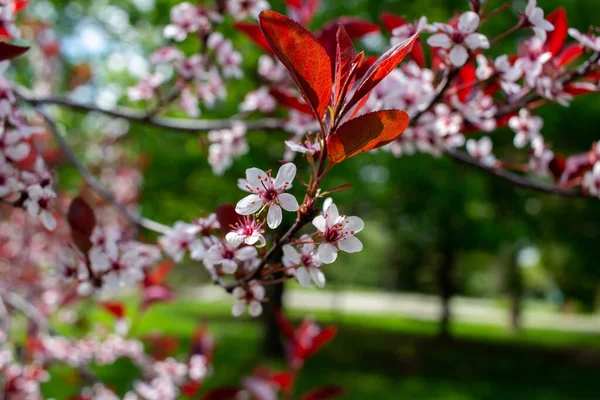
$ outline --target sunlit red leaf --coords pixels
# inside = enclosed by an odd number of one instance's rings
[[[125,307],[123,303],[115,301],[110,301],[112,302],[105,302],[101,303],[101,307],[119,319],[123,318],[125,315]]]
[[[349,88],[349,82],[354,65],[353,62],[356,56],[356,51],[353,44],[344,27],[340,25],[337,33],[336,60],[335,64],[334,95],[333,105],[337,105],[341,101],[343,101],[345,94]]]
[[[302,95],[313,111],[314,115],[321,120],[330,102],[332,86],[332,77],[331,62],[324,48],[320,45],[312,34],[298,23],[282,15],[272,11],[262,11],[259,17],[259,24],[267,41],[280,61],[286,66],[292,78],[298,87]]]
[[[68,222],[71,228],[71,233],[73,240],[77,246],[83,253],[87,253],[92,246],[90,237],[96,225],[96,218],[94,212],[87,202],[82,197],[78,196],[72,200],[68,210],[67,217]]]
[[[333,339],[337,335],[338,331],[337,327],[333,326],[329,326],[329,327],[322,329],[317,336],[313,339],[312,346],[308,349],[307,349],[305,357],[308,358],[312,356],[318,352],[323,346]]]
[[[298,9],[300,9],[301,8],[303,4],[303,0],[285,0],[286,4],[291,7]]]
[[[13,2],[13,13],[18,13],[28,6],[29,1],[27,0],[16,0],[14,1]]]
[[[173,260],[167,259],[159,264],[156,268],[147,274],[144,280],[144,285],[147,286],[162,284],[167,276],[174,266]]]
[[[320,4],[321,0],[286,0],[286,2],[290,7],[289,14],[292,18],[298,22],[303,25],[308,26],[312,20]]]
[[[547,38],[544,46],[545,50],[550,52],[555,57],[561,50],[567,37],[568,23],[565,10],[562,6],[548,15],[546,19],[554,25],[554,30],[547,32]]]
[[[293,386],[294,378],[292,374],[288,372],[281,372],[273,374],[269,377],[269,381],[277,385],[282,391],[286,392],[290,391]]]
[[[12,59],[17,57],[23,54],[29,50],[29,46],[25,46],[17,45],[5,42],[0,42],[0,62],[3,61]]]
[[[305,394],[301,398],[301,400],[320,400],[331,399],[343,396],[347,392],[343,388],[335,386],[328,386],[326,387],[316,388]]]
[[[594,83],[588,82],[575,82],[569,83],[564,85],[564,91],[574,96],[578,96],[586,94],[598,92],[598,85]]]
[[[179,342],[176,336],[168,336],[158,333],[152,333],[145,336],[143,340],[146,346],[149,347],[149,353],[156,359],[161,360],[166,358],[170,356],[176,352],[179,346]]]
[[[216,216],[220,226],[221,231],[225,234],[231,231],[231,227],[240,221],[242,217],[235,211],[235,206],[228,204],[219,206],[216,210]]]
[[[362,152],[368,151],[389,143],[397,138],[405,129],[408,125],[409,119],[406,112],[398,110],[382,110],[357,117],[342,124],[327,140],[327,149],[329,153],[330,162],[334,164],[353,156]]]
[[[584,54],[584,50],[583,46],[577,43],[578,44],[572,44],[566,47],[557,57],[554,61],[555,66],[560,68],[574,61],[579,57]]]
[[[281,90],[275,88],[271,88],[269,92],[270,92],[271,96],[275,98],[278,103],[286,107],[309,115],[314,115],[309,105],[304,102],[304,101],[293,95],[285,92]]]
[[[241,390],[241,388],[235,387],[222,387],[220,388],[216,388],[211,390],[204,394],[202,398],[204,400],[235,400],[237,395]]]
[[[418,36],[418,33],[393,47],[381,56],[377,60],[369,69],[365,74],[364,78],[358,86],[350,101],[346,104],[344,114],[348,111],[362,99],[396,67],[405,57],[411,49]]]
[[[294,327],[291,323],[285,316],[281,310],[275,310],[275,317],[281,331],[289,342],[293,342],[295,339]]]
[[[379,32],[379,27],[372,23],[359,18],[351,17],[342,17],[329,22],[315,35],[317,39],[325,49],[333,64],[336,60],[337,38],[338,30],[339,26],[343,26],[350,40],[355,40],[363,38],[366,35],[372,33]]]
[[[471,93],[474,87],[474,83],[475,83],[477,79],[476,74],[476,69],[472,63],[468,63],[461,68],[455,81],[455,86],[458,90],[457,91],[457,95],[461,102],[465,102]]]
[[[270,54],[273,55],[273,52],[267,41],[264,36],[258,24],[243,22],[238,22],[233,25],[237,30],[245,34],[256,44]]]

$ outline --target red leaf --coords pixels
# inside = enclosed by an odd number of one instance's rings
[[[391,33],[394,29],[404,25],[408,22],[403,18],[394,14],[390,13],[384,13],[382,14],[381,14],[380,18],[387,30]]]
[[[330,341],[336,336],[338,331],[337,327],[333,326],[329,326],[329,327],[322,329],[317,336],[313,339],[312,346],[307,350],[305,354],[305,358],[311,357],[319,351],[324,345]]]
[[[324,48],[320,45],[312,34],[298,23],[282,15],[272,11],[262,11],[259,16],[259,24],[267,41],[278,58],[286,67],[307,103],[308,103],[317,119],[321,120],[330,102],[332,86],[332,78],[331,61]]]
[[[422,45],[420,41],[421,40],[416,40],[413,46],[412,50],[410,54],[414,61],[422,68],[424,68],[426,64],[425,54],[424,53]]]
[[[317,388],[312,390],[301,397],[301,400],[319,400],[336,398],[344,395],[346,392],[343,388],[335,386],[326,386],[328,387]]]
[[[107,302],[101,303],[102,308],[103,308],[107,311],[112,314],[117,318],[120,319],[124,317],[125,315],[125,307],[123,303],[114,301],[112,302]]]
[[[273,52],[267,41],[264,36],[258,24],[242,22],[238,22],[233,25],[237,30],[245,34],[256,44],[270,54],[273,55]]]
[[[568,23],[565,10],[562,6],[548,15],[546,19],[554,25],[554,30],[547,32],[547,38],[544,46],[545,50],[550,52],[554,57],[559,53],[563,46],[567,37]]]
[[[313,113],[309,105],[304,102],[304,101],[293,95],[291,95],[281,90],[273,88],[269,91],[271,95],[276,99],[278,103],[286,107],[312,116]]]
[[[202,399],[205,400],[235,400],[236,397],[241,390],[240,388],[236,387],[222,387],[213,389],[206,393],[204,395]]]
[[[282,372],[274,374],[269,377],[269,381],[277,385],[282,391],[286,392],[290,391],[293,386],[294,378],[292,374],[288,372]]]
[[[164,285],[153,285],[144,288],[143,293],[142,302],[140,308],[141,310],[145,310],[151,305],[160,302],[166,302],[170,301],[174,299],[174,294],[172,289]]]
[[[348,89],[354,64],[353,63],[356,56],[356,51],[352,42],[343,25],[339,25],[337,34],[337,38],[335,70],[335,77],[334,81],[335,85],[333,102],[334,108],[341,100],[342,102]]]
[[[289,13],[290,17],[297,21],[301,24],[306,26],[311,22],[320,4],[320,0],[285,0],[291,8]]]
[[[28,4],[28,0],[16,0],[14,1],[13,2],[13,13],[18,13],[22,11]]]
[[[302,9],[301,8],[303,4],[303,0],[285,0],[286,4],[291,7],[298,9]]]
[[[144,281],[144,285],[147,286],[162,284],[168,274],[174,266],[173,260],[168,259],[163,261],[152,271],[147,274]]]
[[[357,117],[346,122],[339,127],[327,140],[327,149],[329,153],[330,162],[334,164],[360,153],[371,150],[389,143],[397,138],[408,126],[409,118],[406,112],[398,110],[382,110]]]
[[[217,219],[219,223],[221,231],[225,234],[231,232],[231,227],[235,225],[240,222],[242,218],[235,210],[235,206],[227,204],[219,206],[216,210]]]
[[[339,26],[343,26],[348,36],[352,40],[356,40],[361,38],[368,34],[380,31],[378,25],[376,25],[359,18],[349,17],[342,17],[329,22],[318,32],[315,35],[317,39],[325,49],[333,64],[336,58],[337,40],[337,35]]]
[[[280,309],[274,310],[276,320],[282,332],[286,338],[290,342],[295,342],[295,337],[294,328],[292,324],[288,321],[283,313]]]
[[[463,66],[460,70],[457,78],[455,87],[461,88],[457,92],[458,97],[462,103],[468,98],[472,91],[475,85],[473,85],[477,78],[476,75],[476,69],[473,64],[469,63]]]
[[[578,44],[572,44],[566,47],[557,57],[554,61],[555,66],[559,68],[568,64],[572,62],[582,55],[584,54],[584,50],[583,46],[577,43]]]
[[[90,237],[96,225],[96,218],[94,212],[87,202],[82,197],[78,196],[73,199],[69,207],[67,217],[68,222],[71,228],[71,235],[76,245],[83,253],[87,253],[92,246]]]
[[[370,67],[362,81],[358,86],[350,101],[346,105],[342,114],[343,115],[355,105],[363,98],[401,62],[412,48],[413,44],[420,33],[416,34],[393,47],[385,53]]]
[[[3,61],[15,58],[23,54],[29,50],[29,46],[24,46],[11,44],[6,42],[0,42],[0,62]]]
[[[188,397],[192,397],[193,396],[200,390],[201,386],[201,384],[197,382],[188,382],[181,387],[181,390],[184,396]]]
[[[578,96],[586,94],[598,92],[598,85],[590,82],[575,82],[571,83],[567,83],[564,87],[564,91],[574,96]]]
[[[566,164],[566,158],[562,155],[556,152],[553,159],[549,162],[548,167],[554,178],[555,182],[558,182],[561,176],[565,170]]]

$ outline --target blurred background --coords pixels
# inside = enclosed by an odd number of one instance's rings
[[[348,388],[348,399],[597,399],[600,364],[600,276],[598,242],[600,231],[600,203],[587,199],[566,199],[524,190],[444,158],[418,155],[396,159],[385,151],[358,156],[336,167],[325,183],[326,188],[353,182],[353,188],[333,196],[342,212],[363,217],[367,226],[360,235],[365,250],[351,258],[344,255],[324,269],[328,281],[325,290],[306,290],[291,282],[271,293],[272,304],[281,299],[291,317],[314,316],[319,323],[339,325],[339,336],[307,365],[299,383],[300,390],[322,384],[338,384]],[[75,88],[76,97],[106,106],[127,104],[125,90],[150,70],[146,56],[163,43],[161,27],[169,22],[169,10],[178,0],[37,0],[29,11],[55,24],[65,59],[57,68],[56,90],[66,93],[70,78],[82,64],[91,67],[92,80]],[[214,176],[206,160],[206,142],[199,136],[162,131],[144,126],[131,126],[131,134],[124,138],[128,151],[140,159],[145,169],[141,206],[143,215],[166,224],[208,214],[222,203],[235,203],[242,195],[235,183],[250,165],[265,169],[275,166],[283,153],[282,135],[274,131],[249,135],[251,153],[241,158],[221,177]],[[260,360],[269,365],[281,365],[279,336],[268,311],[261,322],[230,317],[231,299],[212,287],[202,265],[186,262],[175,269],[170,283],[178,289],[179,301],[154,308],[141,324],[139,332],[162,331],[186,342],[200,319],[207,322],[216,339],[215,374],[206,385],[234,384]],[[430,22],[442,22],[467,8],[467,0],[349,0],[323,1],[312,27],[346,14],[377,21],[383,11],[405,16],[410,20],[426,15]],[[569,109],[552,104],[539,110],[546,124],[542,132],[556,151],[569,154],[587,149],[597,139],[599,97],[577,97]],[[227,102],[213,111],[203,110],[202,118],[222,118],[234,115],[246,92],[255,86],[256,63],[261,51],[230,27],[224,32],[244,55],[245,79],[229,86]],[[559,6],[565,6],[570,25],[584,31],[596,21],[598,2],[582,0],[539,0],[546,13]],[[64,111],[60,120],[69,130],[69,139],[83,155],[98,116]],[[510,7],[485,26],[483,33],[494,36],[514,24],[518,10],[525,9],[526,0],[509,1]],[[507,129],[494,132],[495,153],[501,158],[511,153],[513,133]],[[76,171],[67,166],[60,169],[60,183],[76,194],[80,183]],[[515,52],[521,34],[511,36],[492,51],[494,55]],[[126,382],[128,367],[116,365],[99,373]],[[48,396],[61,398],[64,387],[47,387]],[[284,11],[283,1],[271,1],[273,9]],[[386,37],[369,45],[387,46]],[[20,79],[27,83],[27,72]]]

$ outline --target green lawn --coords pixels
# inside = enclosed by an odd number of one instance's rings
[[[597,377],[600,371],[600,336],[594,335],[529,330],[518,336],[507,333],[503,329],[461,324],[454,327],[455,340],[449,343],[435,339],[435,324],[393,317],[352,316],[317,312],[315,316],[320,323],[334,323],[340,326],[340,333],[334,341],[307,364],[298,384],[298,394],[318,385],[332,384],[343,385],[348,391],[347,399],[450,399],[455,400],[503,399],[549,399],[598,399]],[[188,301],[181,301],[175,304],[156,306],[141,321],[135,333],[139,336],[154,330],[177,336],[180,340],[179,353],[187,352],[190,334],[200,321],[206,321],[217,340],[213,375],[206,382],[206,388],[236,383],[258,363],[281,367],[279,362],[261,360],[258,344],[261,336],[261,324],[247,319],[236,320],[228,316],[229,306],[225,304],[200,304]],[[113,366],[95,369],[96,373],[121,392],[138,374],[127,362]],[[76,377],[66,369],[59,368],[44,389],[46,398],[66,399],[72,392]],[[89,313],[94,321],[110,321],[110,317],[101,311]],[[301,317],[293,312],[291,317]]]

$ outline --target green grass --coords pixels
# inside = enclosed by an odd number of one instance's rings
[[[436,324],[401,318],[315,313],[314,317],[322,324],[336,323],[341,329],[335,340],[307,364],[298,382],[298,394],[320,385],[335,384],[344,386],[348,391],[347,399],[437,399],[441,400],[510,399],[544,400],[561,399],[597,399],[597,379],[600,363],[600,337],[596,335],[528,330],[517,336],[498,328],[461,324],[453,326],[454,342],[442,342],[435,337]],[[220,303],[201,304],[191,301],[181,301],[175,304],[155,306],[141,321],[134,334],[142,336],[154,330],[176,336],[180,342],[178,353],[185,354],[188,350],[191,334],[201,321],[207,322],[217,341],[214,365],[215,374],[207,380],[205,388],[236,384],[243,375],[251,373],[256,364],[283,367],[280,362],[261,359],[259,346],[262,330],[260,323],[247,319],[235,320],[229,316],[229,305]],[[123,361],[109,367],[93,367],[96,373],[122,393],[140,373],[127,362]],[[78,378],[66,368],[54,369],[53,380],[44,386],[45,398],[65,399],[72,394]],[[109,324],[110,318],[105,312],[95,310],[86,314],[94,321]],[[292,312],[291,318],[302,317],[302,313]]]

